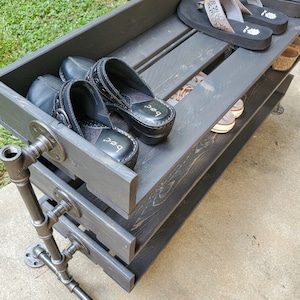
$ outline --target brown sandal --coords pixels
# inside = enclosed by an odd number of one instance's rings
[[[272,67],[274,70],[281,71],[287,71],[292,68],[299,55],[299,53],[295,47],[289,46],[288,46],[277,59],[273,62]]]
[[[294,48],[298,51],[298,57],[300,54],[300,36],[296,37],[294,41],[289,45]]]

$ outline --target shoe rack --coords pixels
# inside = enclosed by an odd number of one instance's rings
[[[272,37],[271,47],[264,51],[251,51],[233,46],[189,28],[179,21],[176,15],[177,0],[161,1],[155,0],[134,0],[108,14],[33,53],[0,71],[0,123],[28,145],[23,148],[13,145],[3,148],[0,154],[29,211],[40,242],[34,245],[24,245],[25,256],[29,266],[37,267],[45,263],[66,287],[81,299],[91,299],[69,273],[67,265],[76,251],[80,251],[96,264],[129,293],[138,281],[210,188],[243,146],[270,113],[282,113],[280,102],[293,78],[289,71],[283,72],[274,71],[271,67],[272,63],[299,34],[300,20],[291,18],[286,33]],[[35,107],[25,99],[29,86],[38,75],[49,73],[56,75],[62,61],[69,55],[81,55],[95,59],[108,55],[120,57],[137,70],[159,98],[166,100],[201,70],[209,75],[191,93],[176,105],[176,118],[173,129],[165,142],[151,147],[140,142],[140,151],[136,167],[132,170],[108,158],[105,154],[59,122]],[[233,129],[226,134],[211,133],[210,129],[239,98],[244,100],[245,110]],[[52,234],[54,229],[71,242],[67,249],[59,249]],[[38,200],[32,187],[32,183],[45,195]],[[125,125],[116,118],[115,123],[121,127]]]

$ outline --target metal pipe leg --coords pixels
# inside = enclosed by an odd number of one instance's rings
[[[59,278],[59,275],[56,268],[53,264],[51,260],[49,258],[44,249],[40,247],[36,247],[34,251],[37,258],[39,258],[45,264],[49,267],[50,271],[51,269]],[[84,300],[90,300],[92,299],[85,291],[80,288],[78,283],[74,280],[71,280],[69,283],[65,284],[68,289],[76,295],[77,295],[78,298]]]
[[[28,167],[28,162],[34,160],[30,155],[30,161],[27,156],[30,149],[26,148],[22,150],[19,146],[11,145],[10,146],[4,147],[1,152],[1,157],[8,172],[12,182],[15,183],[19,191],[32,219],[32,223],[36,230],[39,236],[43,241],[51,257],[53,262],[60,274],[61,280],[66,283],[72,280],[72,279],[67,270],[67,264],[64,257],[62,255],[52,234],[54,230],[49,225],[49,220],[48,216],[44,214],[39,204],[31,184],[29,180],[30,174]]]
[[[29,180],[30,174],[28,167],[32,164],[36,162],[39,157],[45,152],[52,156],[57,160],[61,161],[65,159],[65,154],[61,146],[49,129],[42,124],[37,122],[32,122],[31,129],[33,134],[36,138],[36,142],[22,149],[16,145],[10,145],[5,147],[0,150],[0,158],[3,162],[8,172],[12,182],[15,183],[20,193],[32,219],[32,223],[36,230],[39,236],[43,241],[49,253],[49,258],[44,248],[37,246],[34,249],[35,256],[43,261],[58,277],[60,281],[66,285],[70,291],[75,293],[81,299],[91,299],[78,285],[73,279],[68,270],[68,260],[71,258],[64,253],[61,253],[53,236],[53,231],[52,227],[57,220],[59,216],[71,209],[72,205],[63,201],[53,211],[48,214],[44,214],[36,197],[35,193]],[[74,248],[69,254],[72,255]]]

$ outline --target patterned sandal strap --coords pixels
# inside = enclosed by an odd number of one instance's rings
[[[233,29],[229,23],[227,17],[230,19],[235,20],[240,22],[244,22],[240,9],[237,3],[233,0],[204,0],[204,7],[206,11],[209,20],[213,27],[228,32],[234,33]],[[222,4],[226,12],[227,16],[225,14],[221,5]],[[198,9],[201,8],[201,1],[198,5]]]

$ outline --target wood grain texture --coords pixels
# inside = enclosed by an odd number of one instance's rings
[[[181,203],[161,226],[154,236],[152,236],[145,246],[138,254],[134,260],[128,265],[128,269],[132,271],[136,276],[136,281],[140,280],[144,274],[173,236],[189,216],[191,212],[195,209],[207,192],[247,141],[270,113],[275,105],[281,100],[282,94],[275,92],[255,116],[251,120],[244,129],[242,135],[238,135],[237,137],[229,146],[194,187],[185,197]],[[237,132],[240,128],[236,128]]]

